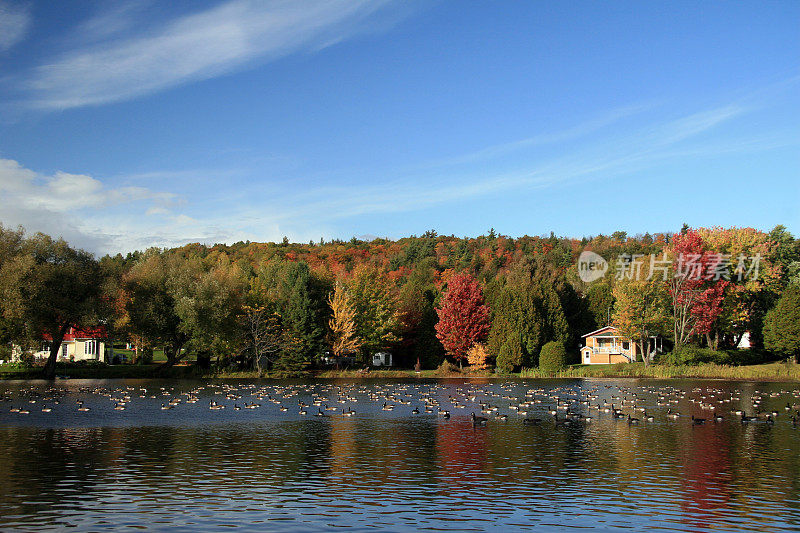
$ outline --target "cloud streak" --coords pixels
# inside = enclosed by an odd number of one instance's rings
[[[339,42],[365,29],[368,19],[386,5],[387,1],[346,0],[308,0],[300,2],[286,0],[267,2],[252,0],[231,0],[205,11],[180,17],[160,26],[127,38],[115,36],[72,51],[34,69],[21,84],[32,94],[29,104],[36,108],[47,110],[106,104],[136,98],[190,82],[212,78],[293,53],[315,51]]]
[[[4,52],[23,40],[27,34],[31,24],[31,17],[27,8],[20,6],[14,6],[0,1],[0,52]]]

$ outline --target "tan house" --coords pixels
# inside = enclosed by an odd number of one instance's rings
[[[637,360],[641,360],[642,356],[636,343],[618,335],[615,327],[607,326],[581,336],[585,339],[585,343],[581,350],[581,364],[609,364],[633,362]],[[662,338],[657,336],[651,336],[648,341],[650,345],[650,359],[663,349]]]

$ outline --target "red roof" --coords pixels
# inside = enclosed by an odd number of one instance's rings
[[[107,337],[106,328],[103,325],[91,328],[71,328],[64,336],[63,341],[72,341],[78,339],[103,339]],[[52,340],[51,336],[46,333],[43,336],[44,340]]]

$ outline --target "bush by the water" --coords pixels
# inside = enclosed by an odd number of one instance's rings
[[[445,376],[449,374],[460,373],[460,369],[449,361],[446,358],[438,367],[435,372],[437,375],[441,375]]]
[[[800,286],[790,285],[778,301],[774,308],[767,313],[764,326],[764,343],[766,348],[782,356],[793,356],[797,362],[800,362]]]
[[[770,354],[761,350],[749,349],[717,350],[692,346],[684,346],[679,349],[665,354],[659,358],[659,363],[675,366],[686,365],[691,366],[710,363],[722,365],[730,365],[734,366],[759,364],[775,359]]]
[[[496,372],[500,374],[507,374],[513,372],[515,365],[520,364],[521,362],[521,356],[515,348],[514,343],[508,341],[502,345],[496,359]]]
[[[554,371],[562,370],[566,368],[567,360],[567,354],[563,343],[558,341],[551,341],[544,345],[541,350],[539,357],[539,367],[541,370]]]

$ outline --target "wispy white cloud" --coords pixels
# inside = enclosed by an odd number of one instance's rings
[[[22,225],[31,231],[38,231],[63,236],[75,244],[96,251],[104,251],[111,243],[109,232],[109,222],[115,217],[109,214],[109,210],[123,210],[135,207],[138,214],[148,208],[160,209],[162,213],[169,213],[169,208],[175,205],[177,199],[174,194],[155,191],[142,187],[130,186],[113,188],[105,186],[101,181],[90,176],[59,171],[51,175],[41,174],[23,166],[16,161],[8,159],[0,159],[0,211],[3,223],[11,226]]]
[[[733,139],[708,141],[703,134],[748,112],[750,108],[735,106],[722,107],[632,128],[623,134],[593,138],[564,151],[562,156],[540,159],[534,164],[522,164],[515,170],[487,175],[478,171],[464,172],[462,163],[471,157],[499,157],[536,145],[527,139],[506,145],[499,151],[494,147],[451,160],[451,169],[438,160],[436,170],[373,185],[334,186],[320,187],[301,193],[290,191],[275,195],[273,201],[240,211],[230,222],[245,227],[256,227],[265,223],[287,226],[301,219],[306,226],[331,225],[334,221],[366,215],[410,212],[504,193],[523,194],[535,190],[582,180],[607,179],[644,170],[669,160],[684,157],[690,148],[692,157],[713,156],[734,151],[752,151],[767,150],[790,143],[798,144],[800,139],[776,141],[772,138]],[[584,131],[590,132],[598,121],[594,121],[549,135],[553,143],[567,143]],[[689,149],[682,141],[694,139]]]
[[[482,148],[473,152],[442,160],[440,163],[449,164],[469,163],[480,160],[495,158],[523,150],[545,145],[564,143],[577,140],[622,120],[652,108],[655,104],[649,103],[640,103],[613,109],[572,126],[561,130],[537,134],[527,138]]]
[[[121,101],[160,91],[188,82],[207,79],[299,51],[314,51],[331,45],[367,29],[369,18],[387,4],[387,0],[306,0],[301,2],[286,0],[266,2],[255,0],[230,0],[208,10],[180,17],[163,25],[136,32],[134,36],[123,38],[114,33],[108,38],[69,52],[33,70],[22,83],[30,95],[29,105],[44,109],[61,109]],[[116,15],[117,27],[126,17]]]
[[[4,2],[0,2],[0,52],[7,50],[23,40],[26,36],[31,25],[31,16],[27,6],[21,5],[14,5]]]

